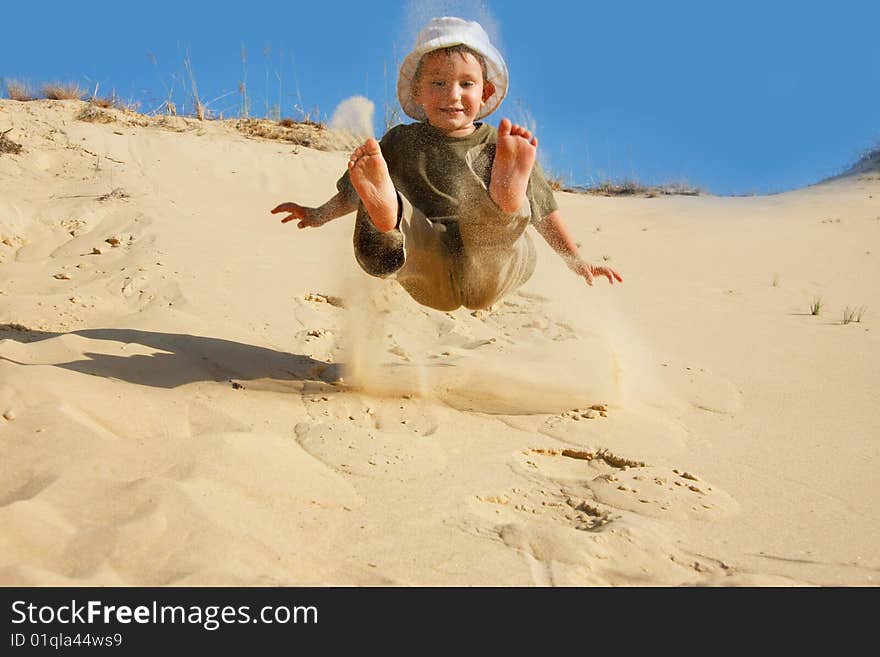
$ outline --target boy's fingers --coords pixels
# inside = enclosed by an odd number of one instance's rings
[[[613,285],[616,279],[619,283],[623,281],[622,277],[616,271],[609,267],[603,267],[594,267],[593,274],[605,276],[609,281],[609,283]]]
[[[612,275],[618,282],[622,282],[623,280],[621,276],[618,272],[613,269],[609,267],[607,269],[609,280],[611,280]],[[612,282],[613,285],[613,279],[611,282]]]
[[[289,212],[290,214],[286,217],[281,220],[282,223],[286,223],[298,219],[302,220],[306,219],[303,209],[298,206],[294,208],[290,208],[283,210],[278,211],[281,212]]]

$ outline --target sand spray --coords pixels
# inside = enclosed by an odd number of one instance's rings
[[[330,129],[345,131],[360,139],[365,139],[373,135],[374,131],[373,127],[374,103],[364,96],[356,95],[341,101],[334,111],[329,121]]]
[[[411,0],[404,5],[403,27],[400,31],[402,42],[397,45],[398,52],[408,52],[412,47],[419,31],[432,19],[437,17],[452,16],[480,23],[487,33],[494,46],[503,52],[499,22],[488,8],[487,3],[480,0]]]
[[[626,408],[643,404],[668,407],[676,402],[653,373],[657,360],[615,306],[613,289],[603,288],[601,282],[588,289],[576,276],[560,280],[558,272],[550,294],[534,291],[544,286],[532,285],[500,302],[493,310],[473,313],[463,309],[448,314],[418,306],[394,280],[378,280],[353,270],[346,289],[347,322],[342,339],[345,383],[351,388],[378,397],[406,396],[430,399],[461,410],[506,414],[554,413],[599,403]]]

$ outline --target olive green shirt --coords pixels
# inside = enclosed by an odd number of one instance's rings
[[[471,149],[482,144],[495,144],[497,140],[497,129],[486,123],[478,123],[475,132],[463,137],[451,137],[425,122],[395,126],[381,138],[380,146],[396,189],[427,217],[448,219],[459,216],[460,196],[457,192],[462,175],[471,175],[466,157]],[[558,208],[551,189],[537,163],[531,174],[527,191],[531,212],[531,223],[537,224]],[[354,205],[358,204],[359,198],[350,181],[347,170],[337,183],[337,190]]]

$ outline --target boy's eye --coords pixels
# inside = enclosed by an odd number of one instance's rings
[[[435,86],[443,86],[444,82],[440,80],[435,80],[431,83]]]

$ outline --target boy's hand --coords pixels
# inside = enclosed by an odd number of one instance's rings
[[[313,227],[320,227],[330,219],[326,217],[315,208],[307,207],[291,202],[287,202],[279,205],[270,211],[274,214],[286,212],[291,214],[281,220],[282,224],[295,220],[299,220],[298,228]]]
[[[609,283],[614,284],[615,279],[619,282],[623,282],[621,275],[616,271],[609,267],[601,265],[592,265],[585,261],[581,260],[571,264],[570,267],[575,273],[585,279],[588,285],[593,286],[593,277],[600,276],[608,277]]]

